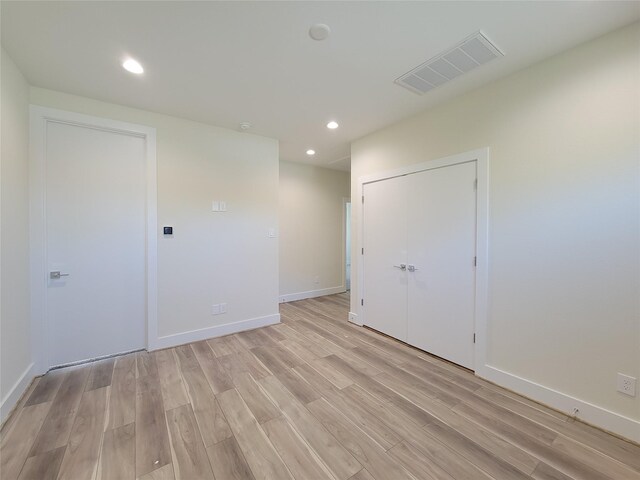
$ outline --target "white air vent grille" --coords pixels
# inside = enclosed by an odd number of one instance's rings
[[[477,67],[503,55],[501,51],[488,40],[481,32],[477,32],[454,47],[436,56],[395,80],[396,83],[418,94],[423,94]]]

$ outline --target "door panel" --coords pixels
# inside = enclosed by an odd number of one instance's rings
[[[47,299],[47,336],[50,366],[68,363],[144,347],[146,326],[145,225],[145,140],[140,137],[62,123],[47,122],[45,159],[46,165],[46,254],[49,271],[69,275],[48,280]]]
[[[458,364],[473,369],[474,365],[473,344],[475,301],[475,268],[474,263],[476,239],[476,162],[469,162],[421,172],[407,176],[409,194],[408,211],[408,263],[415,266],[418,270],[408,273],[408,343]]]
[[[407,192],[404,176],[365,185],[363,190],[365,199],[363,210],[364,231],[363,244],[365,251],[363,260],[364,280],[364,324],[372,328],[404,341],[407,339],[407,272],[393,266],[407,262]]]

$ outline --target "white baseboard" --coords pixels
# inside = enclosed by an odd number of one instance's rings
[[[0,424],[5,421],[12,410],[16,405],[29,386],[35,375],[34,371],[35,369],[35,363],[31,363],[26,369],[10,390],[1,401],[0,408]]]
[[[309,291],[295,293],[285,294],[280,295],[280,303],[284,303],[323,296],[336,294],[340,293],[344,293],[346,290],[344,286],[338,286],[334,287]]]
[[[363,326],[363,324],[359,319],[358,321],[358,317],[357,313],[351,312],[349,312],[348,317],[348,321],[355,324],[359,326]]]
[[[161,337],[158,337],[155,342],[150,342],[149,351],[166,348],[202,340],[226,335],[270,325],[280,323],[280,313],[266,316],[215,326]]]
[[[601,428],[636,442],[640,444],[640,421],[629,418],[579,399],[536,383],[518,376],[488,365],[484,365],[476,370],[476,375],[531,399],[563,412],[569,415],[573,415],[573,411],[577,408],[579,412],[576,417],[585,422]]]

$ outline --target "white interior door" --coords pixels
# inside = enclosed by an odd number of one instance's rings
[[[407,272],[401,266],[407,263],[407,191],[404,176],[364,185],[363,225],[364,229],[363,235],[364,257],[363,255],[364,293],[365,303],[363,307],[365,325],[401,340],[407,341]]]
[[[101,129],[49,121],[46,126],[45,167],[46,262],[49,272],[45,315],[49,365],[53,366],[143,348],[146,343],[146,243],[145,234],[146,210],[145,141],[143,137]]]
[[[406,176],[409,193],[408,214],[409,221],[408,236],[408,343],[470,369],[474,369],[474,349],[473,345],[475,300],[476,192],[476,162],[470,162],[425,171]]]

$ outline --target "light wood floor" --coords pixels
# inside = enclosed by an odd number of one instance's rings
[[[34,384],[3,429],[0,447],[2,480],[25,479],[121,480],[214,479],[380,480],[425,479],[640,479],[640,448],[480,380],[468,372],[368,330],[347,323],[348,298],[344,294],[281,305],[283,324],[165,350],[120,357],[89,365],[50,372]]]

